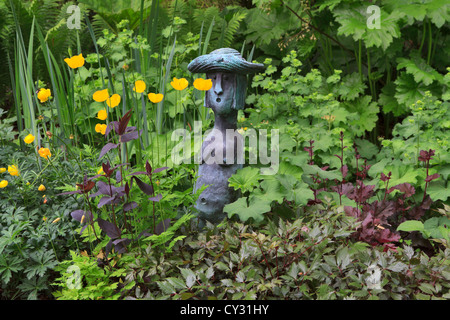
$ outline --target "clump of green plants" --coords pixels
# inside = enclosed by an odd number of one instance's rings
[[[71,212],[72,218],[81,224],[79,232],[91,244],[96,243],[91,248],[91,255],[97,255],[101,252],[106,258],[114,250],[118,255],[133,249],[139,250],[141,244],[150,242],[156,245],[163,245],[170,242],[165,249],[170,250],[179,238],[174,238],[175,231],[194,216],[189,207],[196,200],[196,195],[192,193],[192,188],[170,197],[170,204],[163,204],[165,200],[163,194],[167,195],[175,186],[182,177],[175,172],[171,178],[163,180],[158,174],[169,169],[167,166],[153,169],[148,160],[145,165],[145,171],[135,171],[128,163],[121,163],[121,151],[128,142],[140,138],[140,134],[134,126],[128,126],[131,117],[132,109],[117,121],[111,121],[105,131],[105,137],[110,137],[99,153],[98,160],[109,159],[116,159],[120,162],[113,166],[109,160],[102,162],[101,170],[90,178],[85,175],[81,183],[76,184],[77,189],[60,193],[60,196],[76,196],[83,199],[83,208]],[[161,181],[166,181],[170,186],[163,189]],[[182,205],[187,207],[187,211],[179,211]],[[171,221],[176,219],[178,219],[172,226]],[[164,190],[160,193],[158,189]]]
[[[381,247],[372,247],[364,242],[350,240],[349,237],[361,223],[330,201],[309,207],[311,213],[302,218],[286,221],[282,219],[272,219],[265,226],[257,226],[227,220],[216,226],[208,225],[203,232],[185,231],[187,236],[176,244],[172,255],[167,255],[159,248],[148,248],[149,259],[145,260],[134,253],[130,253],[125,284],[133,282],[136,286],[124,296],[141,299],[173,299],[177,300],[200,299],[247,299],[251,300],[278,299],[449,299],[449,266],[448,261],[449,249],[441,250],[431,257],[404,244],[395,251],[383,251]]]
[[[23,151],[16,145],[9,144],[1,147],[0,160],[0,177],[1,183],[0,214],[0,296],[5,299],[37,299],[51,296],[52,288],[48,285],[56,277],[55,268],[59,262],[68,257],[69,251],[75,248],[83,249],[84,247],[80,240],[73,232],[77,225],[67,217],[71,211],[79,205],[78,201],[72,198],[62,199],[55,197],[59,190],[61,180],[70,179],[76,179],[78,174],[78,163],[72,159],[64,159],[62,152],[57,152],[45,160],[39,156],[37,151],[28,148]],[[73,169],[70,174],[68,168]],[[85,166],[90,166],[86,161]]]

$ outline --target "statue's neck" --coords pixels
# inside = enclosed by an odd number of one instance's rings
[[[236,130],[237,126],[237,110],[232,110],[231,112],[226,115],[221,115],[215,114],[215,118],[214,129],[216,129],[222,132],[226,132],[226,129],[231,129]]]

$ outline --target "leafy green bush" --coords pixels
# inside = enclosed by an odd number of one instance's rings
[[[360,224],[353,218],[348,216],[338,207],[329,203],[315,206],[306,217],[289,222],[283,220],[271,221],[262,228],[229,221],[225,221],[217,226],[209,225],[201,232],[188,228],[180,233],[186,237],[175,244],[173,252],[167,256],[162,248],[148,246],[144,254],[134,251],[123,255],[117,262],[116,270],[123,273],[121,286],[127,288],[119,291],[123,298],[154,299],[251,299],[449,299],[450,266],[448,260],[450,249],[438,251],[431,257],[406,245],[386,252],[380,247],[372,247],[365,243],[352,241],[347,238]]]
[[[59,158],[60,154],[52,155],[52,166],[48,161],[46,166],[39,167],[36,156],[28,151],[22,152],[17,146],[7,145],[0,148],[0,166],[7,168],[15,164],[20,172],[18,176],[11,175],[6,171],[0,174],[2,179],[8,180],[8,185],[1,189],[0,208],[0,290],[2,298],[9,299],[37,299],[40,295],[50,296],[51,289],[48,284],[55,276],[54,267],[62,260],[66,258],[70,249],[84,247],[74,233],[76,225],[68,216],[71,211],[79,205],[75,198],[59,199],[55,196],[61,186],[60,181],[67,179],[76,179],[77,163]],[[67,168],[72,168],[73,175],[68,172]]]

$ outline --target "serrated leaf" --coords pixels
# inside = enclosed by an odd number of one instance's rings
[[[436,70],[426,63],[427,62],[417,54],[414,55],[412,55],[411,59],[407,59],[402,57],[397,59],[397,64],[398,62],[397,69],[399,70],[405,68],[407,73],[413,75],[415,82],[419,83],[420,81],[426,85],[430,85],[435,80],[442,83],[444,77],[439,73]]]
[[[243,197],[232,203],[225,205],[224,212],[228,213],[228,217],[230,218],[236,214],[237,214],[242,221],[246,221],[252,218],[257,223],[262,222],[264,218],[264,214],[271,210],[270,202],[266,200],[266,201],[263,200],[254,196],[253,195],[250,199]],[[247,205],[247,200],[249,202]]]
[[[450,196],[450,188],[446,187],[444,183],[444,181],[435,181],[431,183],[430,183],[427,189],[427,193],[433,201],[437,201],[441,200],[442,201],[446,201]]]
[[[257,185],[260,177],[260,173],[258,168],[248,166],[240,169],[234,174],[229,178],[229,186],[234,188],[236,190],[240,189],[244,192],[253,190]]]
[[[174,287],[167,281],[156,281],[156,282],[158,286],[164,294],[171,294],[176,293],[176,291]]]
[[[166,279],[175,289],[185,289],[186,287],[185,282],[182,280],[174,277],[170,277]]]

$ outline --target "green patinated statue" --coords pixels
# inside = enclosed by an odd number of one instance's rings
[[[228,188],[228,180],[237,170],[243,166],[243,150],[236,147],[244,139],[237,131],[237,115],[239,110],[244,108],[247,85],[247,74],[260,72],[265,69],[264,65],[249,62],[242,58],[238,51],[228,48],[222,48],[211,52],[210,54],[199,56],[188,65],[188,70],[193,73],[205,73],[207,78],[212,80],[212,88],[206,92],[204,106],[213,110],[215,117],[214,127],[204,140],[201,148],[202,162],[199,166],[198,177],[195,187],[195,191],[204,185],[208,186],[200,195],[195,206],[199,213],[199,218],[203,223],[206,219],[212,223],[217,223],[226,218],[223,209],[225,205],[236,200],[237,195],[232,188]]]

